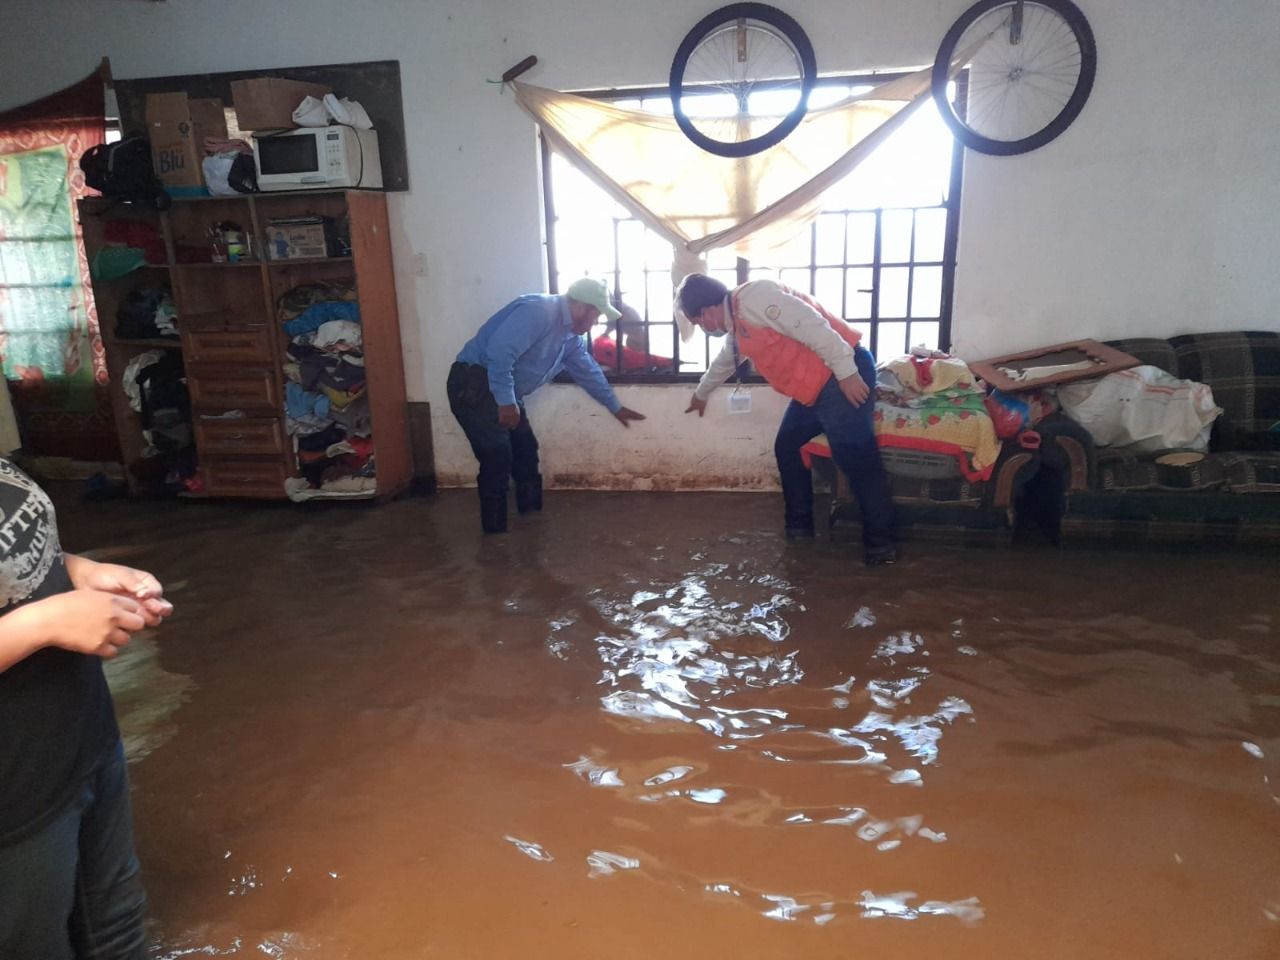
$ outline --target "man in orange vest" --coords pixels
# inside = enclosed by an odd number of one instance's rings
[[[748,359],[775,390],[791,398],[775,439],[775,453],[783,487],[786,536],[793,539],[814,537],[812,478],[801,457],[801,447],[819,433],[826,433],[836,464],[846,473],[862,510],[864,555],[867,565],[890,564],[897,559],[891,531],[893,513],[890,492],[873,429],[875,358],[858,343],[861,335],[809,297],[770,280],[752,281],[730,290],[717,279],[694,273],[684,279],[677,293],[677,303],[683,316],[712,336],[729,336],[729,340],[703,376],[686,411],[704,415],[708,396],[733,374],[743,359]]]

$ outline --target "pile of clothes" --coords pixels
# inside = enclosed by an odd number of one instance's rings
[[[170,289],[140,287],[129,291],[117,309],[115,336],[123,340],[136,339],[177,338],[179,334],[176,324],[176,310]]]
[[[114,280],[147,266],[164,265],[168,261],[163,238],[157,222],[120,218],[106,221],[103,225],[103,240],[90,265],[91,276],[96,280]]]
[[[352,281],[311,283],[293,288],[279,298],[277,314],[289,339],[286,351],[286,427],[295,444],[302,480],[288,484],[292,499],[309,499],[318,495],[371,495],[376,489],[376,464],[365,378],[362,326]]]
[[[132,357],[125,369],[122,384],[131,408],[140,415],[146,447],[142,452],[142,461],[131,466],[140,484],[154,492],[178,493],[190,486],[189,482],[196,474],[197,461],[191,426],[191,405],[181,351],[173,349],[147,351]]]

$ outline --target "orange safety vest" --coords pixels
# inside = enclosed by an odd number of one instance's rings
[[[741,286],[732,290],[731,297],[735,340],[738,351],[752,362],[756,369],[775,390],[807,406],[813,405],[832,372],[820,357],[806,345],[771,328],[752,324],[742,318],[739,301]],[[804,302],[818,312],[835,332],[852,347],[857,348],[861,333],[833,315],[809,296],[780,284],[782,291]]]

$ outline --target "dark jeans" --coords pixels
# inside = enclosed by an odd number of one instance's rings
[[[54,822],[12,846],[0,849],[0,957],[9,960],[141,960],[147,956],[143,927],[146,901],[133,844],[127,773],[122,744],[86,783],[72,803]]]
[[[871,396],[860,407],[854,407],[842,393],[834,376],[830,377],[812,406],[805,406],[793,400],[786,410],[775,439],[775,451],[783,489],[787,531],[803,532],[813,530],[813,496],[811,474],[801,459],[800,448],[819,433],[826,433],[835,463],[847,475],[862,512],[864,546],[869,551],[883,551],[892,545],[891,530],[893,511],[889,488],[873,430],[874,398],[876,378],[874,357],[860,346],[854,352],[859,374],[871,388]]]
[[[498,424],[497,404],[488,386],[487,370],[482,366],[455,362],[450,371],[447,387],[451,410],[462,428],[479,463],[477,482],[480,499],[506,499],[510,476],[518,483],[537,480],[539,476],[538,444],[522,404],[519,425],[511,431]]]

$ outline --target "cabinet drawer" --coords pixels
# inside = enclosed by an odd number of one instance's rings
[[[191,393],[191,403],[202,410],[262,410],[279,411],[283,406],[275,386],[275,378],[270,370],[255,370],[217,371],[187,370],[187,386]]]
[[[196,419],[195,424],[196,445],[201,457],[247,455],[282,455],[287,451],[282,421],[277,419],[230,419],[222,420]]]
[[[261,409],[275,411],[282,409],[275,378],[270,370],[247,370],[228,373],[190,370],[188,378],[189,391],[193,405],[197,408],[225,410],[240,409]]]
[[[283,462],[226,460],[205,462],[201,468],[204,479],[206,493],[210,496],[234,496],[276,498],[283,499],[286,495],[284,484],[289,474]]]
[[[271,331],[264,327],[239,331],[191,331],[185,334],[184,350],[189,362],[226,363],[268,361],[272,360]]]

